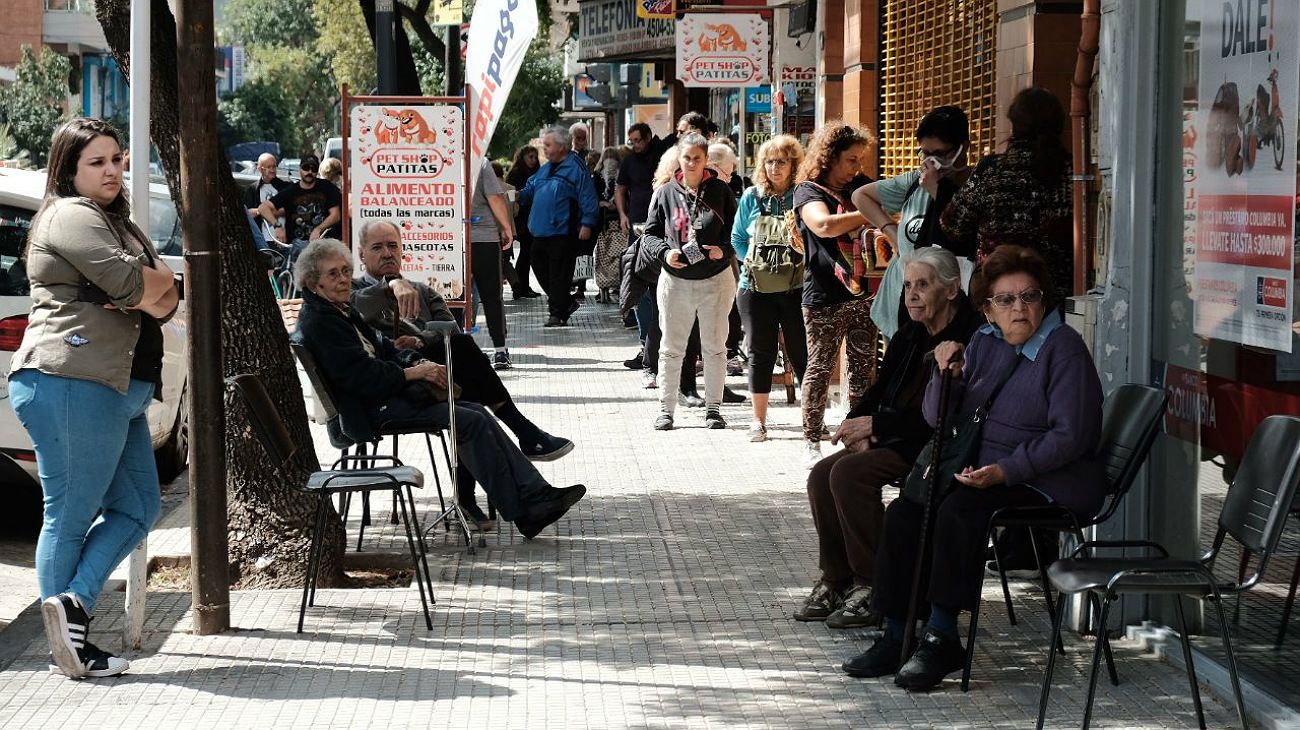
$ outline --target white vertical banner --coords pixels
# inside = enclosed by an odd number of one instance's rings
[[[468,92],[468,114],[470,118],[469,159],[470,190],[474,189],[490,142],[528,48],[538,30],[537,5],[531,0],[479,0],[475,5],[471,19],[467,48],[465,75]]]

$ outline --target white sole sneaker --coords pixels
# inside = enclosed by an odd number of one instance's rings
[[[755,443],[765,442],[768,438],[766,427],[756,424],[749,429],[749,441]]]
[[[86,669],[79,656],[74,642],[79,639],[84,644],[86,626],[71,626],[61,596],[53,596],[41,602],[41,613],[52,659],[60,672],[72,678],[79,678],[86,675]],[[74,636],[75,631],[79,636]]]

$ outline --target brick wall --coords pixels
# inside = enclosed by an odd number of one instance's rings
[[[29,45],[38,53],[42,41],[43,5],[42,0],[0,0],[5,7],[3,22],[0,22],[0,66],[13,67],[21,58],[21,48],[24,44]]]
[[[1015,93],[1032,85],[1042,86],[1053,91],[1068,109],[1071,79],[1076,60],[1080,26],[1081,3],[1076,0],[999,0],[999,21],[997,55],[997,95],[999,111],[996,133],[999,142],[1009,138],[1010,130],[1005,114]]]

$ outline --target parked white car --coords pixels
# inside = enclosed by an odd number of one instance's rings
[[[0,168],[0,369],[0,402],[8,399],[8,378],[11,355],[20,345],[31,307],[24,252],[30,222],[43,199],[47,173]],[[165,483],[171,481],[185,469],[188,455],[187,386],[187,321],[185,305],[183,300],[176,314],[164,327],[163,399],[152,404],[148,414],[160,479]],[[0,403],[0,484],[23,484],[38,488],[38,477],[31,441],[8,403]],[[177,213],[165,185],[154,183],[151,187],[150,234],[155,246],[175,272],[182,271],[180,226]]]

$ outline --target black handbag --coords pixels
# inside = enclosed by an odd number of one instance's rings
[[[954,475],[975,462],[978,457],[985,420],[993,402],[1024,358],[1018,355],[1014,364],[1002,377],[983,404],[971,411],[958,414],[951,425],[947,424],[944,414],[940,414],[940,422],[934,438],[923,448],[907,477],[902,490],[902,496],[917,504],[925,505],[931,488],[937,490],[939,500],[952,491],[955,482]],[[936,465],[933,449],[940,429],[945,429],[937,464],[937,474],[931,474]]]

